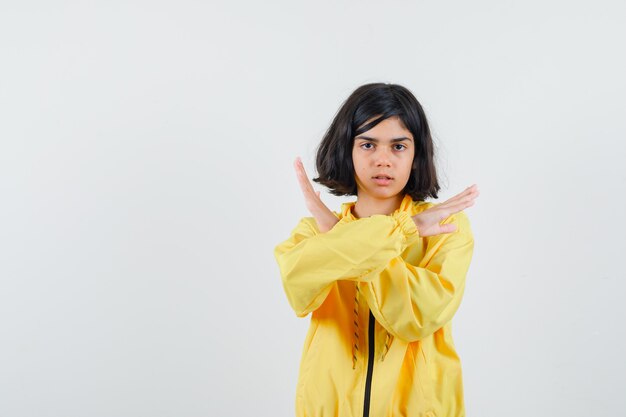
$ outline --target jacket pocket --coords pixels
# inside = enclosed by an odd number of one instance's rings
[[[303,347],[303,354],[305,358],[307,355],[315,338],[317,331],[319,327],[319,323],[316,319],[312,319],[308,330],[305,339]]]
[[[304,387],[308,379],[309,373],[314,363],[316,351],[317,351],[317,345],[319,341],[319,322],[316,320],[312,320],[304,343],[298,381],[298,396],[302,396]]]
[[[432,408],[433,404],[432,382],[429,369],[428,362],[421,345],[421,342],[410,342],[409,347],[414,365],[414,377],[413,381],[416,395],[418,395],[423,399],[423,403],[426,417],[434,415]]]

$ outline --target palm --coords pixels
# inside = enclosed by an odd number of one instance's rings
[[[314,211],[319,204],[323,204],[320,198],[320,191],[315,191],[310,181],[309,180],[301,160],[297,157],[294,163],[294,167],[296,171],[297,178],[305,199],[305,203],[309,211]]]
[[[324,232],[330,230],[338,220],[332,212],[323,202],[320,197],[320,192],[315,190],[310,182],[300,158],[298,157],[294,162],[294,167],[296,171],[298,182],[304,196],[307,209],[310,211],[317,221],[320,231]]]
[[[475,200],[479,193],[476,183],[455,196],[414,216],[413,217],[418,228],[420,236],[430,236],[445,233],[451,233],[456,231],[456,225],[452,224],[440,224],[440,222],[446,219],[451,215],[473,205]]]

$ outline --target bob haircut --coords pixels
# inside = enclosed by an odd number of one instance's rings
[[[379,83],[370,83],[358,87],[342,104],[325,134],[316,151],[316,169],[319,176],[312,180],[329,188],[331,194],[338,196],[349,195],[358,195],[352,156],[355,137],[369,130],[388,117],[398,116],[406,129],[410,131],[414,139],[415,152],[410,176],[402,192],[411,196],[414,201],[422,201],[429,197],[438,198],[439,187],[434,160],[434,148],[428,123],[421,105],[412,93],[406,88],[397,84]],[[369,123],[364,122],[377,117]]]

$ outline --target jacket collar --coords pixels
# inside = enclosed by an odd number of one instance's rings
[[[412,210],[414,205],[414,201],[409,194],[405,194],[405,195],[398,209],[394,210],[394,211],[391,215],[395,214],[402,211],[412,214]],[[341,204],[341,217],[350,220],[357,220],[352,211],[353,206],[356,204],[356,200],[351,202],[346,202]]]

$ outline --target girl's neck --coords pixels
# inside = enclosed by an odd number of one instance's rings
[[[370,217],[372,215],[378,214],[389,215],[399,208],[404,196],[402,192],[396,195],[385,199],[380,199],[367,195],[362,195],[357,197],[357,201],[353,207],[352,211],[355,217],[360,218]]]

